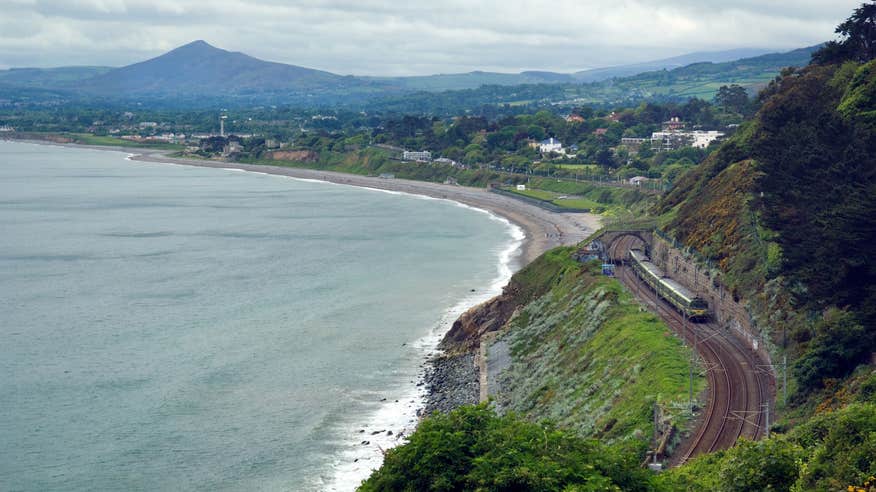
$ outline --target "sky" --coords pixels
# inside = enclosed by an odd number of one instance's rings
[[[84,65],[120,66],[148,59],[199,38],[215,46],[269,60],[325,70],[344,75],[417,75],[465,72],[475,70],[513,72],[524,70],[572,71],[652,60],[693,52],[745,48],[765,48],[780,51],[807,46],[835,38],[834,30],[863,0],[559,0],[547,1],[491,0],[481,1],[325,0],[0,0],[0,68]]]

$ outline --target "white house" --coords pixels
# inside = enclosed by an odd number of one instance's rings
[[[223,147],[223,155],[226,156],[231,156],[229,155],[240,153],[243,149],[242,145],[237,141],[230,141]]]
[[[402,159],[407,161],[428,162],[432,160],[431,152],[427,151],[403,151]]]
[[[718,131],[672,131],[656,132],[652,133],[651,141],[654,148],[662,150],[672,150],[688,146],[699,148],[706,148],[711,142],[721,138],[726,134]]]
[[[648,178],[643,176],[636,176],[628,180],[630,184],[630,185],[637,186],[637,187],[648,181]]]
[[[558,153],[564,153],[562,142],[552,137],[551,138],[541,141],[538,146],[540,152],[545,153],[555,152]]]
[[[434,160],[434,162],[438,164],[443,164],[452,166],[456,167],[460,164],[458,162],[448,158],[444,157],[440,157]]]
[[[704,148],[708,147],[711,142],[717,140],[721,138],[725,135],[723,132],[715,131],[694,131],[693,134],[694,139],[691,145],[697,148]]]

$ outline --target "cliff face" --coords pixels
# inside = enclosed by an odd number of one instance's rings
[[[516,310],[533,299],[546,293],[552,285],[560,281],[565,273],[579,270],[579,265],[568,259],[574,248],[565,247],[552,250],[544,254],[513,276],[501,295],[469,310],[456,321],[441,343],[441,348],[450,353],[456,353],[471,350],[479,346],[481,336],[486,333],[499,330],[510,320]]]
[[[513,281],[504,288],[502,294],[480,305],[471,308],[456,320],[452,327],[441,342],[441,348],[449,352],[469,351],[478,347],[482,336],[487,333],[497,331],[505,325],[521,304],[520,299],[520,291]]]

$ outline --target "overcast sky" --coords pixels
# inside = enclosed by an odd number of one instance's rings
[[[491,0],[487,1],[319,0],[0,0],[0,66],[124,65],[149,58],[199,38],[219,47],[265,59],[347,74],[366,75],[409,75],[483,70],[509,72],[531,69],[567,71],[644,61],[693,52],[749,47],[787,50],[833,39],[835,26],[850,15],[863,0],[561,0],[547,1]]]

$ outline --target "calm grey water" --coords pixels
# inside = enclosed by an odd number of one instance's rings
[[[257,174],[130,161],[118,153],[0,142],[0,490],[348,490],[379,464],[377,444],[389,447],[395,438],[370,432],[392,429],[394,435],[410,424],[418,395],[414,384],[424,355],[451,318],[465,305],[487,296],[508,271],[499,264],[518,232],[488,215],[447,202]]]

